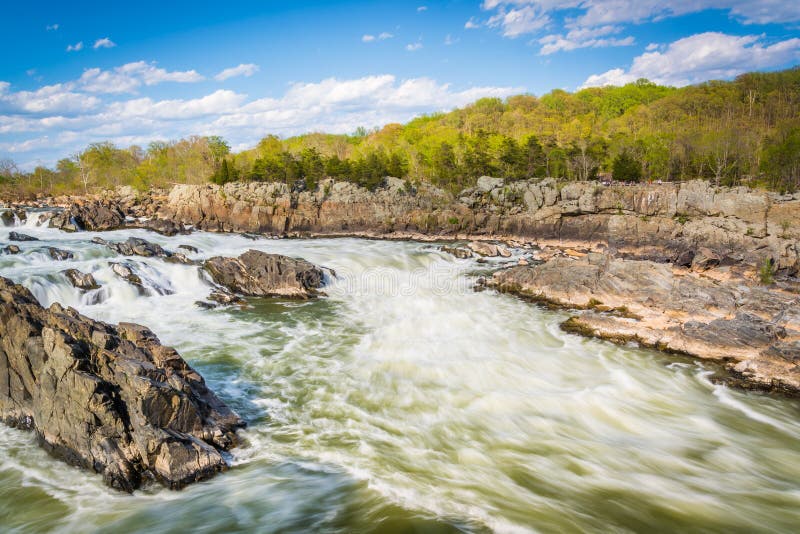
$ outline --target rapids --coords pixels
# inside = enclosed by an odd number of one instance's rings
[[[28,287],[45,306],[56,301],[107,322],[132,321],[147,325],[202,373],[214,391],[247,420],[246,445],[231,452],[231,471],[176,493],[153,486],[129,496],[106,489],[100,478],[47,457],[31,434],[0,426],[0,530],[7,532],[395,532],[732,531],[791,531],[800,526],[800,406],[797,401],[728,389],[709,380],[712,369],[698,362],[566,334],[557,327],[567,314],[545,310],[506,295],[471,291],[472,282],[485,266],[452,257],[431,244],[350,239],[273,240],[204,233],[169,238],[141,230],[70,234],[39,226],[33,213],[22,226],[0,228],[0,241],[7,245],[9,231],[16,230],[42,239],[19,243],[20,255],[0,255],[0,274]],[[90,240],[97,236],[113,242],[137,235],[175,252],[180,243],[199,248],[193,259],[241,253],[250,248],[300,257],[334,270],[325,289],[329,297],[307,302],[250,299],[251,307],[204,310],[193,304],[207,297],[212,285],[194,266],[170,264],[158,258],[123,258]],[[133,263],[148,290],[144,295],[112,273],[108,261]],[[84,293],[72,287],[61,271],[70,267],[92,273],[102,289]],[[75,259],[58,262],[47,256],[46,245],[72,251]]]

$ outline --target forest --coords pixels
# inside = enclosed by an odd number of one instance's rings
[[[328,177],[354,182],[370,189],[378,187],[387,175],[406,179],[410,185],[426,181],[455,193],[475,184],[482,175],[501,177],[508,181],[551,177],[561,181],[601,179],[624,181],[676,181],[702,178],[719,185],[746,185],[789,193],[800,189],[800,67],[777,72],[743,74],[731,81],[713,81],[681,88],[660,86],[643,79],[621,87],[588,88],[571,93],[558,89],[541,96],[519,95],[505,99],[483,98],[461,109],[422,116],[404,124],[390,124],[370,130],[362,127],[351,134],[312,133],[283,139],[268,134],[254,148],[233,154],[226,140],[216,136],[152,142],[147,146],[117,147],[108,142],[94,143],[78,153],[58,161],[54,168],[38,167],[30,171],[20,171],[12,160],[0,159],[0,187],[6,196],[89,192],[126,184],[142,189],[185,183],[245,181],[280,181],[301,189],[314,189],[321,178]]]

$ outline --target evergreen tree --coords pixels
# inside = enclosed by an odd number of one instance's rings
[[[641,180],[642,174],[642,164],[634,158],[627,150],[624,150],[614,158],[612,169],[612,176],[614,180],[629,182],[637,182]]]

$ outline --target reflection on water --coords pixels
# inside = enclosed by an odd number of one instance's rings
[[[557,329],[565,315],[543,310],[509,297],[469,290],[475,263],[457,260],[426,244],[356,240],[249,240],[237,236],[200,233],[168,238],[140,231],[102,233],[109,241],[138,235],[173,250],[185,243],[201,249],[195,258],[238,254],[250,248],[302,257],[335,270],[323,300],[308,302],[253,300],[249,309],[202,310],[193,303],[206,297],[211,287],[196,267],[168,264],[158,259],[131,258],[152,286],[169,287],[174,294],[141,296],[107,267],[114,253],[89,241],[96,233],[67,234],[29,224],[23,231],[47,241],[21,243],[22,255],[0,257],[0,273],[28,286],[45,305],[59,300],[98,320],[145,323],[200,370],[220,396],[248,419],[247,446],[233,451],[233,470],[211,481],[174,493],[154,486],[129,497],[108,491],[99,479],[46,457],[30,434],[3,428],[0,432],[0,523],[3,531],[240,532],[415,532],[484,531],[517,532],[695,530],[792,531],[800,522],[800,412],[796,401],[734,391],[712,384],[704,367],[691,361],[676,361],[653,352],[574,337]],[[83,295],[59,272],[69,266],[92,273],[103,288]],[[54,245],[76,253],[70,262],[53,262],[41,250]],[[0,228],[0,241],[10,230]]]

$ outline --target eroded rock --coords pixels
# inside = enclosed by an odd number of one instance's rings
[[[234,292],[249,296],[277,296],[303,299],[317,296],[324,279],[323,272],[320,268],[306,261],[276,254],[270,254],[254,250],[249,250],[237,258],[223,257],[212,257],[204,263],[204,267],[216,283]]]
[[[91,273],[83,273],[76,269],[72,268],[63,271],[63,273],[74,287],[84,290],[92,290],[97,289],[101,286],[96,281]]]
[[[39,239],[35,237],[25,234],[12,231],[9,235],[8,239],[11,241],[24,242],[39,241]]]
[[[108,485],[124,491],[132,491],[151,478],[171,488],[178,488],[209,477],[228,468],[222,452],[237,444],[236,430],[245,423],[207,388],[202,377],[183,360],[175,350],[161,345],[155,335],[146,327],[125,323],[115,326],[96,321],[55,304],[48,309],[42,308],[28,290],[0,277],[0,417],[5,423],[35,431],[42,447],[64,461],[101,474]]]

